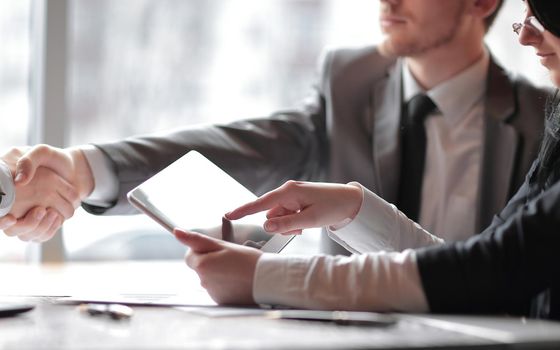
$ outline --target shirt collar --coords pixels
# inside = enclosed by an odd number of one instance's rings
[[[403,91],[404,101],[408,102],[411,98],[420,93],[426,93],[433,101],[443,116],[449,117],[452,122],[456,121],[466,114],[470,108],[484,96],[486,88],[486,79],[489,63],[489,54],[485,49],[483,56],[476,62],[458,74],[425,92],[413,76],[405,62],[403,65]]]

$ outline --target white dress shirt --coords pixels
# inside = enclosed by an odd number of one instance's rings
[[[110,160],[96,147],[92,145],[85,145],[80,147],[84,154],[90,166],[93,175],[94,183],[94,188],[92,192],[84,202],[93,205],[101,207],[110,207],[111,203],[117,199],[119,185],[117,175],[111,166]]]
[[[399,251],[445,243],[443,239],[431,234],[417,223],[409,219],[394,205],[386,201],[374,193],[353,181],[352,185],[362,188],[363,198],[359,213],[354,219],[328,228],[328,233],[331,238],[351,252],[357,254],[381,251]]]
[[[421,226],[448,241],[459,241],[470,237],[475,231],[479,192],[480,170],[484,138],[484,100],[489,59],[489,54],[485,51],[481,59],[457,75],[428,91],[423,91],[414,78],[406,65],[403,65],[403,86],[404,100],[408,101],[419,93],[426,93],[433,101],[437,107],[436,111],[428,116],[425,121],[426,139],[426,153],[419,219]]]
[[[329,229],[329,236],[355,254],[349,257],[316,256],[302,257],[265,254],[258,260],[253,285],[253,295],[257,303],[287,305],[306,308],[387,311],[425,312],[429,309],[420,278],[413,248],[441,244],[446,240],[452,241],[465,239],[474,233],[478,195],[480,167],[484,132],[484,98],[489,57],[486,52],[479,61],[451,79],[425,92],[436,103],[437,110],[426,118],[427,148],[421,200],[420,225],[409,219],[394,206],[362,186],[363,200],[360,210],[355,218]],[[403,75],[404,97],[406,101],[422,91],[405,64]],[[429,233],[422,226],[436,232],[440,238]],[[447,220],[454,216],[455,221]]]

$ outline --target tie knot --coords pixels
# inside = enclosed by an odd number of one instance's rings
[[[407,107],[408,115],[410,122],[415,123],[423,122],[427,115],[433,111],[436,107],[434,103],[427,95],[423,94],[419,94],[415,96],[408,102]]]

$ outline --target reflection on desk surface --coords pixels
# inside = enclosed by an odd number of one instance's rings
[[[550,322],[531,321],[524,323],[518,319],[477,317],[428,317],[420,315],[396,315],[400,321],[390,327],[343,326],[332,323],[294,320],[271,319],[258,315],[222,317],[208,317],[198,313],[162,307],[134,307],[134,316],[126,320],[113,320],[107,317],[93,317],[78,311],[77,306],[46,304],[39,304],[34,311],[17,317],[0,319],[0,349],[7,349],[183,349],[412,349],[556,349],[560,344],[560,325]]]
[[[342,326],[331,323],[297,320],[269,319],[257,312],[218,317],[208,316],[200,313],[200,308],[181,308],[134,306],[134,316],[128,320],[116,321],[106,317],[96,318],[77,311],[76,305],[56,304],[50,296],[88,293],[96,295],[119,295],[155,302],[192,292],[194,287],[201,290],[197,276],[180,261],[151,262],[78,263],[47,265],[0,264],[0,274],[6,282],[0,288],[0,297],[10,295],[38,295],[34,299],[38,305],[35,310],[15,317],[0,319],[0,349],[123,349],[164,349],[168,348],[211,349],[252,349],[303,348],[342,349],[346,348],[375,349],[398,348],[427,349],[431,348],[522,349],[560,349],[560,323],[500,317],[427,316],[421,315],[396,315],[399,321],[393,326],[384,328],[356,326]]]

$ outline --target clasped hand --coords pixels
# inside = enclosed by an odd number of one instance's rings
[[[82,152],[77,149],[60,149],[45,145],[39,145],[34,147],[27,147],[13,148],[5,154],[1,158],[9,167],[14,177],[15,187],[15,202],[9,214],[0,219],[0,227],[7,236],[15,236],[24,241],[32,241],[43,242],[53,237],[64,221],[72,217],[81,200],[89,194],[93,187],[93,180],[89,166]]]

